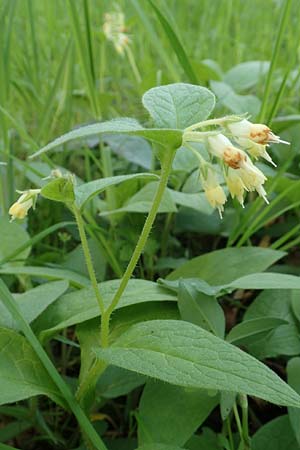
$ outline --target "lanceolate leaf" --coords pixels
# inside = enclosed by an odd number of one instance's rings
[[[93,136],[108,134],[126,134],[136,136],[140,136],[151,141],[164,145],[166,145],[170,148],[176,148],[180,147],[182,139],[182,133],[180,130],[172,129],[149,129],[143,128],[135,119],[124,118],[120,119],[115,119],[110,121],[98,123],[81,127],[71,131],[61,136],[50,143],[31,156],[31,158],[36,157],[46,152],[57,148],[73,140],[80,139],[84,139]]]
[[[85,183],[75,188],[75,198],[76,204],[80,209],[88,201],[105,190],[107,187],[125,182],[132,179],[148,179],[150,180],[159,178],[156,174],[144,173],[137,173],[135,174],[123,175],[105,178],[100,179]]]
[[[46,395],[62,405],[63,402],[61,396],[51,379],[32,348],[24,337],[11,330],[0,327],[0,404],[4,404],[14,402],[40,394]]]
[[[80,323],[93,318],[99,316],[99,307],[93,290],[91,288],[69,293],[64,295],[53,304],[48,307],[46,311],[40,316],[38,321],[34,324],[36,332],[40,333],[40,337],[46,338],[56,333],[65,327]],[[176,296],[169,291],[152,282],[138,279],[131,279],[118,305],[119,309],[130,305],[139,304],[147,302],[176,301]],[[100,283],[100,290],[107,307],[110,302],[119,285],[120,280],[111,280]]]
[[[263,364],[254,358],[199,327],[187,322],[170,320],[161,321],[157,320],[141,323],[133,326],[125,333],[109,348],[95,350],[98,357],[106,362],[174,384],[187,387],[233,391],[256,396],[277,404],[300,407],[300,396],[294,391],[273,372]]]
[[[143,104],[150,114],[154,121],[155,126],[162,128],[168,128],[183,129],[189,126],[206,119],[211,113],[215,105],[215,97],[213,93],[207,89],[199,86],[182,83],[177,83],[153,88],[146,92],[142,98]]]

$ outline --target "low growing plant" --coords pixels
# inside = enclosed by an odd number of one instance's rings
[[[300,405],[300,396],[276,374],[256,358],[238,348],[241,344],[247,349],[261,337],[286,324],[286,319],[275,317],[249,319],[237,325],[225,336],[225,314],[218,300],[238,289],[300,289],[299,277],[263,271],[283,256],[283,252],[255,247],[229,248],[198,257],[184,263],[163,279],[154,282],[132,277],[144,250],[166,190],[177,150],[194,153],[199,161],[200,180],[209,204],[222,215],[228,193],[244,207],[245,193],[256,191],[267,203],[267,193],[264,187],[266,177],[251,159],[264,158],[267,162],[274,163],[267,151],[268,144],[283,142],[265,125],[251,123],[246,117],[232,116],[209,119],[215,104],[214,95],[207,88],[181,83],[152,88],[143,97],[143,104],[150,114],[154,128],[145,128],[134,119],[117,119],[81,127],[60,137],[37,152],[34,157],[56,150],[70,141],[95,136],[118,134],[143,137],[153,143],[153,151],[161,167],[160,173],[138,173],[105,178],[79,184],[74,176],[57,169],[52,172],[48,181],[43,187],[22,192],[9,211],[13,220],[23,219],[31,207],[38,207],[38,196],[63,204],[75,217],[89,277],[67,277],[65,273],[48,271],[51,277],[62,280],[42,284],[29,292],[24,300],[15,299],[1,280],[0,287],[3,315],[1,326],[0,392],[2,405],[44,394],[77,417],[86,448],[108,449],[112,443],[103,441],[89,419],[101,416],[101,407],[107,398],[129,393],[133,388],[146,384],[140,401],[140,411],[136,416],[138,427],[138,443],[129,439],[125,448],[138,448],[142,450],[165,450],[193,449],[208,437],[193,435],[218,404],[225,425],[218,438],[212,433],[213,444],[205,448],[251,449],[248,427],[248,396],[255,396],[278,405],[289,406],[295,416]],[[106,189],[134,178],[156,183],[156,191],[145,222],[122,279],[98,282],[87,237],[83,212],[89,203]],[[45,349],[49,350],[49,340],[68,327],[75,325],[81,352],[81,368],[73,395],[70,382],[58,373]],[[16,268],[1,269],[2,274],[19,273]],[[170,424],[167,415],[160,418],[160,405],[165,414],[170,407]],[[36,290],[45,288],[44,292],[36,296]],[[232,433],[235,420],[237,433]],[[75,345],[63,335],[67,343]]]

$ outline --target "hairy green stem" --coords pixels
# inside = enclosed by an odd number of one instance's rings
[[[109,323],[111,314],[119,302],[124,291],[132,275],[138,261],[144,249],[147,240],[156,217],[164,192],[167,186],[169,176],[171,171],[173,158],[174,158],[174,151],[169,151],[165,159],[162,163],[160,182],[159,182],[155,196],[152,205],[134,251],[123,276],[118,289],[111,303],[102,317],[101,334],[101,342],[103,347],[108,346],[109,334]]]
[[[87,239],[84,226],[84,222],[80,210],[75,206],[73,206],[72,210],[74,214],[78,228],[84,254],[85,260],[92,286],[94,290],[99,307],[101,315],[102,317],[105,310],[104,303],[103,299],[99,290],[95,272],[93,265],[91,254],[89,248]]]

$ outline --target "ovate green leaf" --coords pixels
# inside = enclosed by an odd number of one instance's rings
[[[168,128],[183,129],[198,122],[206,119],[211,113],[215,105],[215,97],[213,93],[204,87],[183,83],[176,83],[168,85],[156,87],[149,90],[145,93],[142,100],[143,104],[150,114],[155,124],[159,128]]]
[[[177,385],[185,387],[234,391],[260,397],[268,401],[278,404],[300,407],[300,396],[296,393],[273,372],[266,366],[254,358],[199,327],[187,322],[170,320],[143,322],[133,326],[116,341],[109,349],[95,349],[97,356],[108,363]]]

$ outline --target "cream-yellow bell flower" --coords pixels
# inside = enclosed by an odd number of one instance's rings
[[[264,199],[266,203],[269,203],[267,199],[267,195],[263,185],[267,179],[263,173],[263,172],[258,169],[252,162],[249,157],[245,162],[244,162],[239,170],[239,174],[247,190],[252,191],[256,190],[259,195]]]
[[[40,193],[40,189],[31,189],[33,190],[24,191],[17,201],[11,206],[9,210],[9,214],[11,215],[11,221],[12,221],[16,219],[23,219],[27,216],[29,209],[35,205],[36,199],[39,193]]]
[[[224,210],[224,205],[226,202],[226,196],[222,188],[219,183],[217,176],[215,172],[210,166],[204,168],[204,170],[200,172],[200,176],[203,188],[207,199],[211,206],[218,209],[220,217],[222,218],[222,214]]]
[[[236,170],[229,168],[228,171],[227,175],[225,177],[226,182],[227,186],[232,198],[237,198],[240,204],[244,207],[244,194],[245,190],[247,190],[240,175],[239,174],[239,170],[240,169]]]
[[[254,124],[244,118],[243,120],[235,122],[228,123],[227,126],[232,135],[238,138],[243,138],[250,139],[254,142],[259,144],[264,145],[271,143],[281,143],[288,144],[288,142],[281,140],[280,137],[275,135],[267,125],[263,124]]]
[[[253,141],[249,139],[243,138],[237,138],[237,140],[238,144],[242,146],[254,159],[258,159],[259,157],[263,158],[274,166],[276,167],[276,165],[266,150],[266,148],[269,146],[265,144],[260,144]]]
[[[218,157],[223,160],[225,164],[234,169],[240,168],[243,161],[247,159],[247,154],[242,150],[232,145],[231,141],[227,137],[221,133],[210,137],[208,137],[209,150],[213,155]]]

